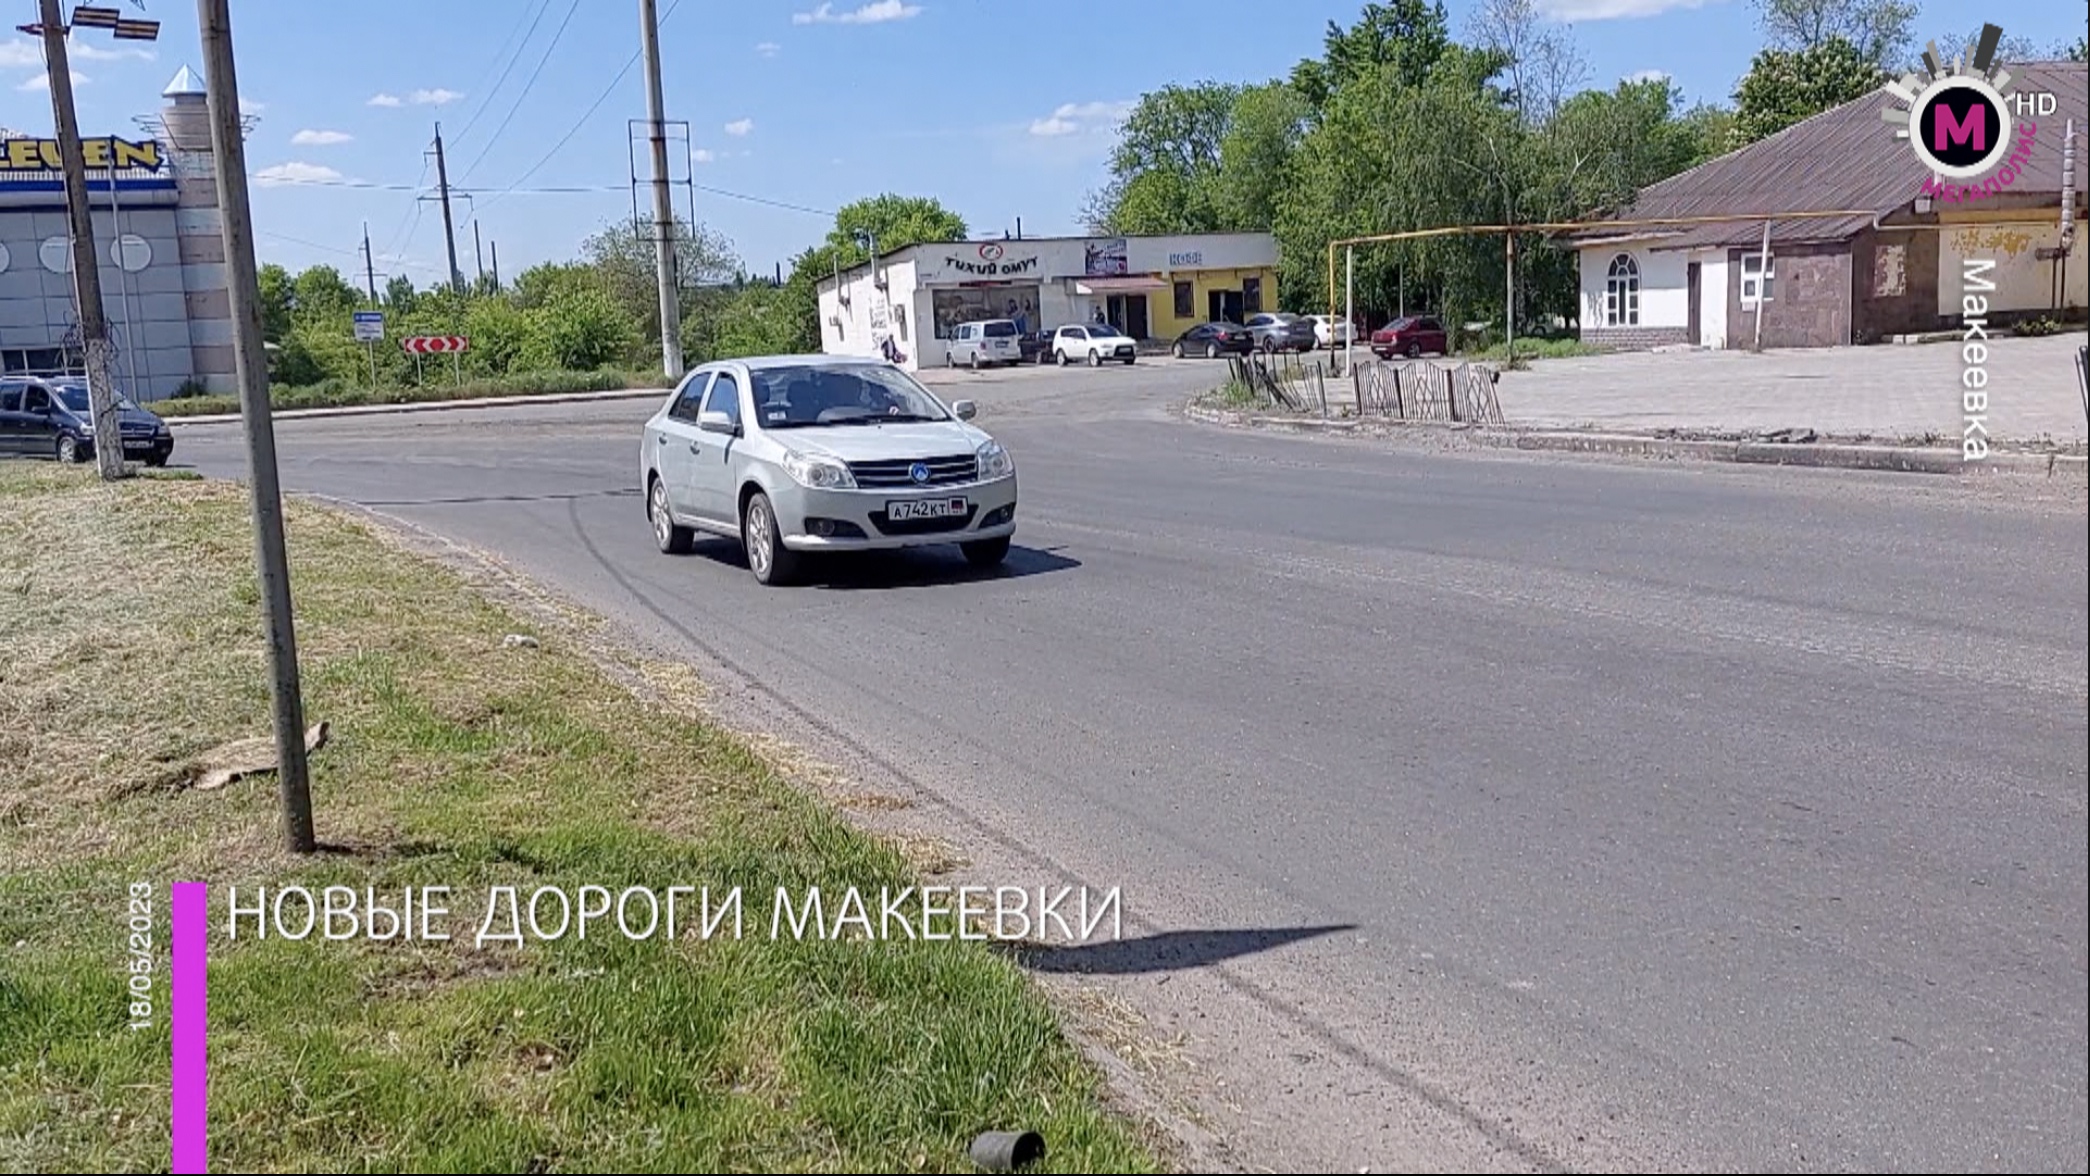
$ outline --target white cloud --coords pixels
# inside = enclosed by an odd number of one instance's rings
[[[1058,107],[1047,117],[1035,120],[1029,126],[1030,135],[1043,137],[1054,137],[1076,134],[1088,130],[1108,130],[1113,128],[1128,115],[1134,104],[1128,101],[1068,103]]]
[[[18,85],[15,89],[25,92],[47,92],[49,88],[49,77],[47,73],[38,73],[30,77]],[[76,88],[91,83],[91,77],[73,70],[70,75],[72,86]]]
[[[723,128],[728,135],[739,137],[749,134],[753,128],[753,121],[747,117],[725,124]]]
[[[301,146],[325,146],[336,145],[352,141],[353,136],[348,133],[330,130],[301,129],[292,136],[291,144]]]
[[[0,68],[16,68],[43,67],[44,61],[40,44],[31,41],[16,39],[0,43]]]
[[[459,100],[466,95],[443,88],[434,89],[417,89],[410,96],[410,101],[418,105],[431,105],[442,106]]]
[[[147,61],[157,60],[157,53],[151,50],[135,47],[107,48],[85,40],[69,44],[70,56],[83,60],[102,61],[136,60]]]
[[[696,163],[710,163],[715,161],[718,157],[716,153],[708,149],[695,149],[691,155]]]
[[[1640,83],[1670,80],[1672,76],[1666,71],[1655,69],[1644,69],[1626,75],[1623,80],[1629,83]]]
[[[865,24],[879,23],[911,18],[923,11],[920,5],[903,3],[903,0],[874,0],[852,10],[836,12],[832,3],[823,2],[810,12],[793,13],[792,21],[796,26],[824,23]]]
[[[781,46],[774,42],[761,42],[754,47],[759,56],[768,57],[774,57],[781,51]]]
[[[261,169],[252,174],[254,181],[261,186],[273,186],[338,182],[343,178],[341,173],[330,167],[302,162],[292,161]]]
[[[1545,15],[1560,21],[1594,21],[1649,17],[1673,10],[1699,8],[1714,0],[1539,0],[1539,6]]]
[[[240,108],[242,113],[248,115],[258,115],[267,108],[267,104],[243,97],[240,101]]]
[[[402,105],[402,100],[392,94],[380,92],[369,99],[367,105],[377,107],[395,108]]]

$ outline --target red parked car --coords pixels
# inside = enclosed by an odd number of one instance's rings
[[[1399,317],[1371,334],[1370,349],[1381,358],[1390,359],[1397,355],[1412,357],[1427,353],[1442,355],[1448,353],[1448,333],[1437,319],[1424,316]]]

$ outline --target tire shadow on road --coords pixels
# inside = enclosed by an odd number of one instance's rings
[[[798,585],[813,589],[871,591],[1005,581],[1073,570],[1082,566],[1080,561],[1060,553],[1062,549],[1012,546],[1002,564],[984,569],[969,564],[955,545],[890,551],[818,553],[804,562]],[[690,555],[742,570],[747,566],[744,550],[730,540],[700,539]]]
[[[1165,931],[1145,936],[1060,946],[1013,942],[1004,947],[1022,967],[1041,973],[1104,975],[1134,975],[1204,968],[1315,938],[1357,930],[1354,924],[1282,928]]]

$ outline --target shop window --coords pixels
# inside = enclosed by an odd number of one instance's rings
[[[1174,316],[1179,319],[1187,319],[1193,317],[1195,312],[1193,283],[1189,281],[1175,281],[1173,285],[1173,302]]]
[[[1016,322],[1021,332],[1027,333],[1045,329],[1039,317],[1040,287],[1036,285],[1019,286],[940,289],[932,293],[932,314],[935,339],[951,340],[960,325],[969,322],[998,319],[1008,319]]]
[[[1759,302],[1772,301],[1775,275],[1775,257],[1767,258],[1760,253],[1749,253],[1742,256],[1740,300],[1743,307],[1755,307]]]
[[[1262,312],[1262,285],[1259,277],[1248,277],[1243,279],[1242,288],[1242,306],[1244,313],[1253,314]]]

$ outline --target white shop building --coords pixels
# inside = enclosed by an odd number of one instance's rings
[[[1271,233],[1035,238],[921,244],[883,253],[877,260],[821,281],[818,292],[823,352],[840,355],[885,355],[908,369],[944,365],[947,341],[958,324],[985,319],[1011,318],[1027,333],[1101,319],[1138,339],[1168,341],[1197,323],[1217,319],[1240,322],[1254,313],[1276,309],[1277,247]]]

